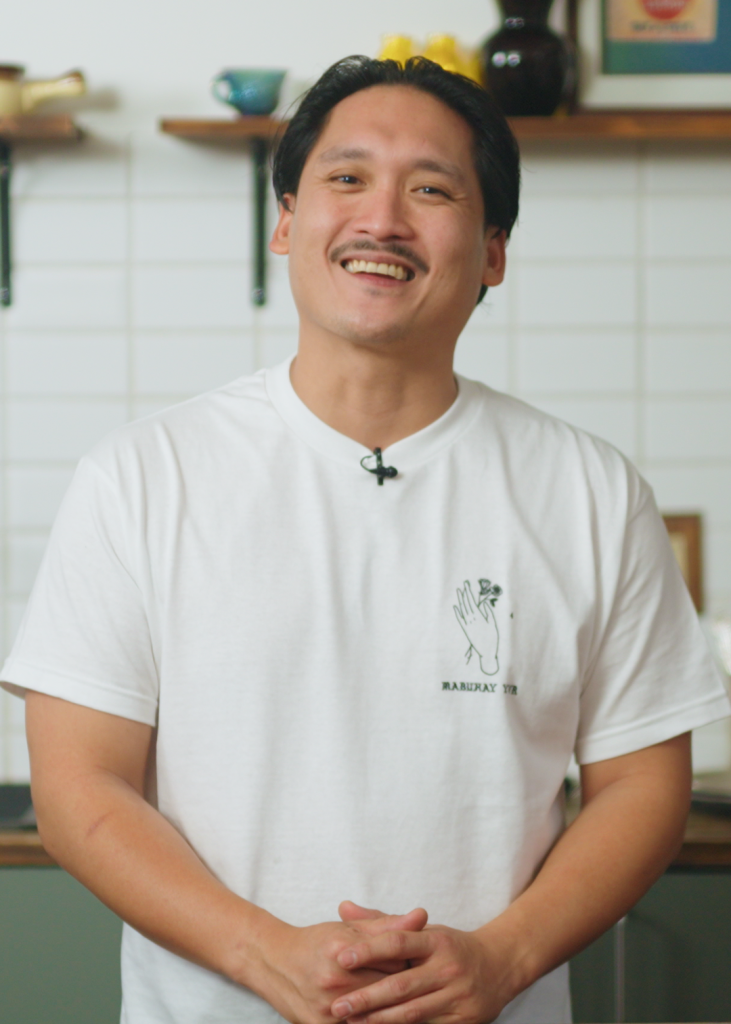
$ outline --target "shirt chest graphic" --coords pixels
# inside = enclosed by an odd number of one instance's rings
[[[498,603],[504,589],[484,576],[478,579],[475,589],[470,580],[465,580],[463,586],[456,588],[456,603],[452,606],[458,630],[454,630],[455,646],[460,638],[468,643],[461,657],[462,666],[470,668],[471,680],[459,679],[441,680],[442,691],[474,692],[517,696],[519,690],[515,684],[500,682],[495,678],[500,672],[500,627],[498,623]]]

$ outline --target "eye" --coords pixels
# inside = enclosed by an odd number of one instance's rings
[[[337,182],[349,185],[354,184],[358,184],[359,180],[356,176],[348,174],[343,174],[335,176],[330,180]]]
[[[427,195],[440,195],[449,198],[449,194],[443,189],[433,185],[427,185],[419,187],[418,191]]]

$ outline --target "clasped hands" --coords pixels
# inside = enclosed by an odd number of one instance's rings
[[[495,1019],[514,993],[508,991],[508,964],[505,957],[494,953],[484,931],[466,932],[442,926],[427,926],[427,912],[419,908],[401,916],[390,916],[346,901],[338,908],[343,924],[332,923],[288,930],[278,943],[279,963],[277,992],[259,990],[286,1019],[296,1024],[333,1024],[340,1021],[350,1024],[484,1024]]]

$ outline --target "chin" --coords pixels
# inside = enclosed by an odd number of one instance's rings
[[[330,325],[330,331],[345,340],[355,344],[370,346],[375,346],[393,344],[405,340],[411,332],[408,325],[401,323],[386,323],[353,318],[343,318]]]

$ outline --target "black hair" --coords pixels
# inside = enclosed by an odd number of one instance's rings
[[[273,184],[278,201],[286,207],[285,194],[296,194],[306,160],[325,126],[329,114],[338,103],[360,90],[379,85],[409,86],[431,94],[460,115],[472,130],[474,159],[483,199],[485,227],[494,226],[509,236],[517,218],[520,186],[520,160],[517,142],[504,116],[488,92],[471,79],[445,70],[439,65],[423,57],[410,58],[403,67],[395,60],[376,60],[359,54],[341,59],[327,69],[307,93],[277,144],[273,159]],[[477,302],[482,299],[487,289],[483,285]]]

